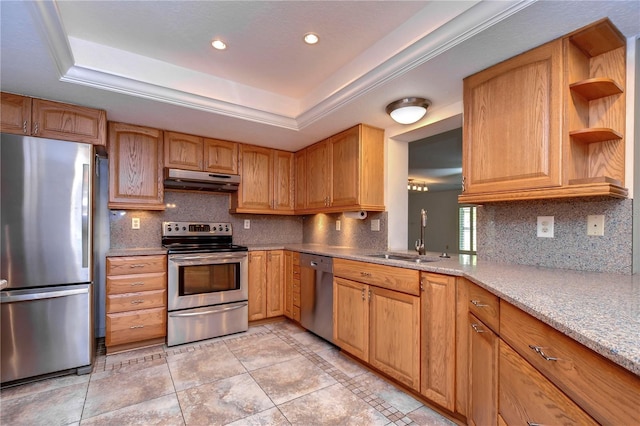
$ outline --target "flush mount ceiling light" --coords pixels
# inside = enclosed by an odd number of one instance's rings
[[[386,112],[391,116],[393,120],[401,124],[411,124],[416,122],[422,118],[426,114],[427,108],[431,105],[430,101],[424,98],[414,97],[408,97],[390,103],[386,108]]]
[[[311,45],[318,43],[319,39],[319,37],[317,34],[313,33],[306,33],[303,38],[305,43]]]
[[[227,46],[226,45],[222,40],[218,39],[213,39],[215,40],[212,40],[211,44],[215,49],[220,50],[225,50]]]

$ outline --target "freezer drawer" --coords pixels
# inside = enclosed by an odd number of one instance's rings
[[[26,290],[4,291],[0,293],[1,323],[1,383],[77,368],[79,373],[90,373],[93,360],[95,345],[91,320],[92,316],[92,284],[78,284],[65,286]]]

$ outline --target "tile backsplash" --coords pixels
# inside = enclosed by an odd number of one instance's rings
[[[356,219],[348,217],[341,213],[308,215],[304,217],[303,232],[304,238],[303,242],[308,243],[332,245],[344,247],[380,250],[386,250],[388,246],[387,230],[388,212],[368,212],[366,219]],[[373,220],[379,220],[380,224],[379,231],[371,231],[371,225]],[[336,221],[340,220],[340,230],[336,230]]]
[[[632,274],[632,220],[633,200],[629,199],[622,200],[606,198],[528,201],[496,203],[478,207],[477,227],[478,259],[499,262],[588,271]],[[538,238],[536,230],[537,216],[554,216],[554,238]],[[605,215],[604,236],[587,236],[587,219],[587,215]]]
[[[214,222],[231,222],[234,234],[233,242],[241,245],[256,244],[270,244],[301,243],[303,239],[303,221],[301,217],[293,216],[229,214],[229,195],[194,192],[165,191],[166,211],[110,210],[111,249],[132,248],[153,248],[161,246],[161,227],[163,221],[191,221]],[[134,216],[140,218],[141,225],[139,230],[131,230],[131,220]],[[246,231],[243,227],[245,218],[250,220],[250,229]]]

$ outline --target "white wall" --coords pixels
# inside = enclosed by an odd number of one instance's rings
[[[387,139],[385,144],[386,148],[385,195],[385,203],[388,213],[388,229],[387,227],[389,249],[396,250],[405,250],[407,238],[407,218],[408,192],[406,188],[408,176],[408,143],[391,139]]]

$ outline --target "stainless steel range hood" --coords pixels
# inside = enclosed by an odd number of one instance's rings
[[[164,168],[164,187],[170,189],[176,189],[228,193],[237,192],[240,181],[240,175],[235,175],[185,170],[169,168]]]

